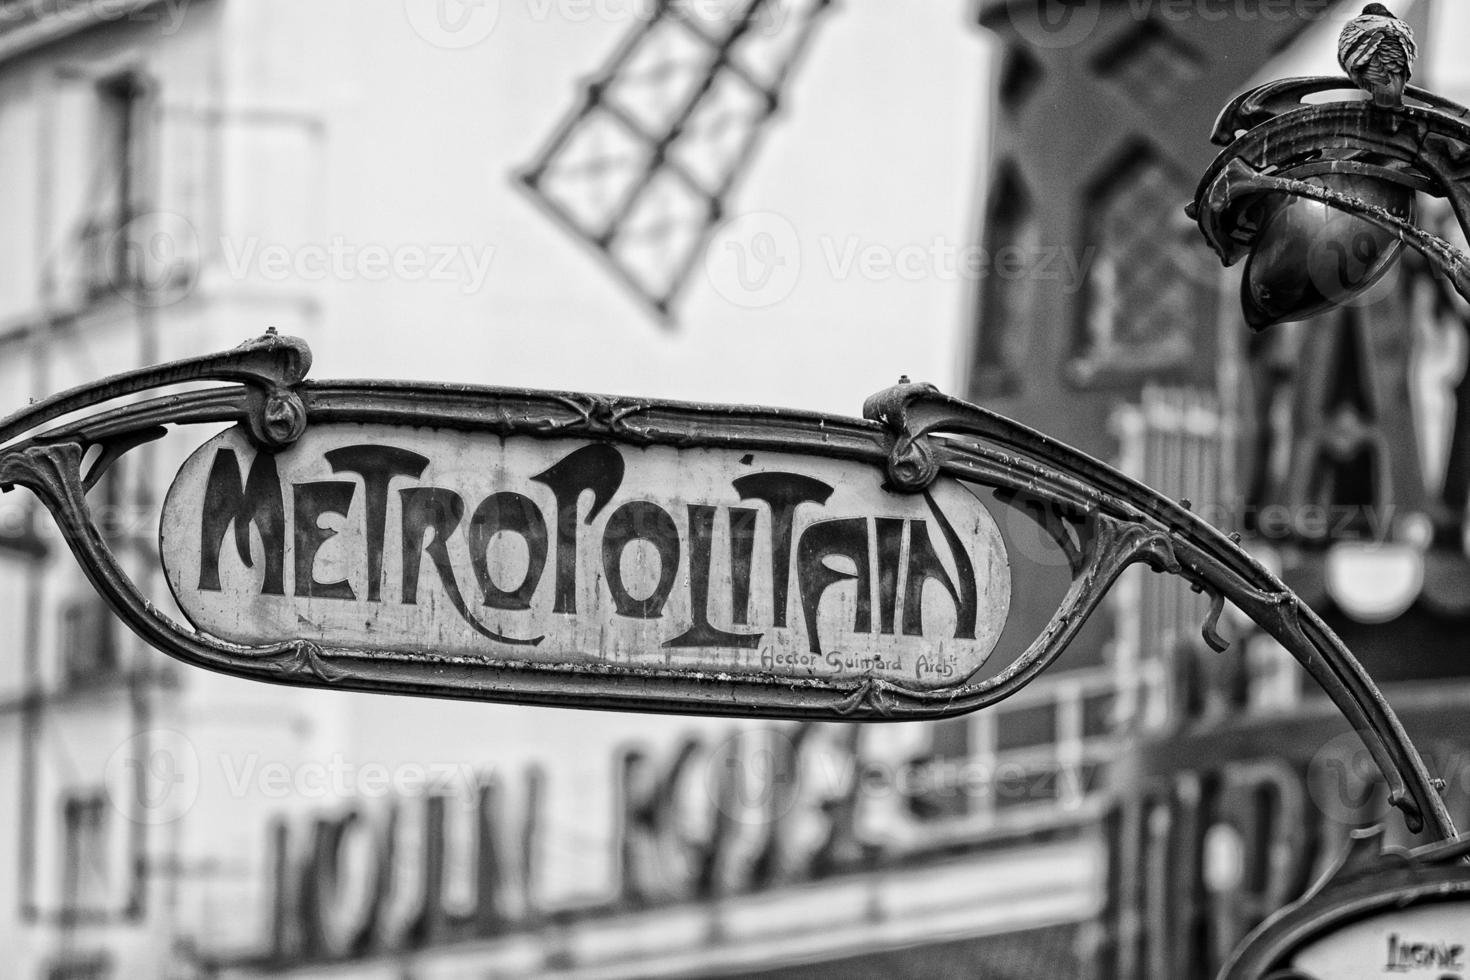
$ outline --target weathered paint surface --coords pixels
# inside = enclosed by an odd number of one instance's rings
[[[193,625],[221,638],[252,645],[302,637],[337,648],[390,650],[503,662],[610,664],[687,673],[746,673],[798,678],[883,678],[917,689],[954,685],[983,664],[1002,630],[1010,602],[1009,568],[999,529],[981,502],[960,484],[942,478],[923,494],[885,491],[879,469],[861,462],[723,448],[636,447],[606,442],[346,423],[313,426],[297,444],[279,454],[258,453],[240,428],[223,432],[196,451],[181,469],[164,501],[160,547],[170,588]]]

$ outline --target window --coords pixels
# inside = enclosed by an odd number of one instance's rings
[[[1183,693],[1221,679],[1219,664],[1236,664],[1239,658],[1209,656],[1197,661],[1193,652],[1209,602],[1177,577],[1156,575],[1135,568],[1120,581],[1112,602],[1118,628],[1115,663],[1120,679],[1127,678],[1133,686],[1119,710],[1129,728],[1159,729],[1189,710],[1187,702],[1198,699]],[[1199,512],[1219,512],[1235,495],[1231,431],[1218,399],[1211,393],[1183,387],[1146,385],[1137,403],[1118,407],[1112,421],[1119,438],[1119,467],[1127,474],[1173,498],[1190,500]],[[1199,666],[1215,673],[1200,677]]]
[[[1015,708],[1004,711],[997,726],[996,744],[998,752],[1003,752],[1047,746],[1057,740],[1057,713],[1055,703],[1048,702],[1036,706]]]
[[[1287,333],[1277,342],[1259,344],[1253,355],[1258,388],[1254,469],[1245,527],[1262,537],[1325,546],[1341,538],[1374,538],[1385,528],[1384,509],[1392,507],[1390,472],[1396,451],[1400,452],[1401,471],[1418,477],[1413,439],[1393,445],[1375,386],[1377,367],[1371,347],[1371,331],[1359,308],[1339,310],[1334,321]],[[1416,422],[1408,405],[1390,418],[1405,432]],[[1418,508],[1413,487],[1402,487],[1403,503]]]
[[[1133,99],[1155,107],[1162,107],[1178,98],[1181,89],[1204,75],[1207,63],[1201,53],[1152,17],[1138,22],[1137,26],[1104,49],[1093,61],[1093,69],[1100,76],[1115,84]]]
[[[51,966],[46,974],[47,980],[106,980],[114,976],[111,958],[107,953],[95,953],[81,957],[68,957],[65,961]]]
[[[1116,734],[1120,728],[1116,687],[1109,671],[1079,669],[1053,681],[1041,681],[1005,704],[967,718],[938,723],[931,727],[929,753],[914,762],[937,767],[931,777],[921,783],[922,790],[907,800],[909,810],[921,819],[937,821],[960,819],[989,823],[1013,811],[1066,810],[1081,806],[1105,788],[1107,762],[1116,754]]]
[[[67,687],[84,687],[98,684],[114,676],[118,668],[115,622],[103,600],[95,596],[86,596],[66,603],[62,609],[59,635],[63,680]]]
[[[1423,487],[1436,506],[1429,507],[1436,546],[1454,550],[1470,547],[1467,507],[1470,503],[1470,357],[1470,342],[1466,336],[1458,298],[1443,277],[1434,273],[1423,260],[1411,254],[1405,257],[1404,271],[1416,329],[1411,357],[1409,391],[1412,404],[1414,440]],[[1423,222],[1463,249],[1466,244],[1446,206],[1427,207]],[[1384,411],[1383,426],[1393,426],[1392,411]],[[1403,491],[1397,491],[1389,504],[1401,503]]]
[[[1384,435],[1378,430],[1364,335],[1366,326],[1354,308],[1340,312],[1336,346],[1326,382],[1327,390],[1314,431],[1309,434],[1305,451],[1308,466],[1299,494],[1302,503],[1325,508],[1332,519],[1328,528],[1306,530],[1302,537],[1312,537],[1311,530],[1322,530],[1321,538],[1351,534],[1370,537],[1376,532],[1375,509],[1387,502],[1383,487]]]
[[[1245,649],[1249,665],[1249,706],[1252,712],[1281,712],[1295,710],[1302,702],[1304,673],[1296,660],[1273,638],[1262,634],[1251,637],[1246,643]]]
[[[25,556],[10,552],[0,545],[0,635],[9,638],[12,653],[0,659],[0,698],[10,699],[16,697],[29,688],[31,682],[29,658],[21,655],[21,650],[30,644],[35,617],[32,607],[37,588],[38,568],[37,563]]]
[[[106,836],[106,804],[101,792],[91,792],[66,798],[63,807],[64,835],[65,848],[62,887],[62,909],[65,916],[93,914],[106,908],[109,893]]]
[[[126,230],[135,215],[138,185],[137,133],[140,122],[138,108],[143,92],[142,81],[134,73],[124,73],[101,79],[96,85],[95,152],[96,167],[90,210],[81,229],[83,283],[87,300],[94,300],[112,291],[124,289],[137,280],[139,270],[131,267],[137,257],[128,245]]]
[[[1070,366],[1070,380],[1084,387],[1114,378],[1129,379],[1172,368],[1207,367],[1214,360],[1199,348],[1210,340],[1199,328],[1211,324],[1219,279],[1194,241],[1199,235],[1179,204],[1190,196],[1183,175],[1146,146],[1134,147],[1081,194],[1082,204],[1089,212],[1079,260],[1087,271],[1076,358]]]
[[[925,781],[918,792],[910,794],[906,800],[908,811],[921,820],[939,820],[961,816],[968,812],[973,804],[964,792],[955,792],[954,789],[963,789],[958,780],[944,779],[947,769],[963,766],[978,755],[979,746],[972,744],[972,726],[969,718],[957,718],[934,722],[930,727],[928,753],[910,762],[921,770],[925,767],[934,767],[939,778]]]
[[[976,349],[970,388],[976,400],[1014,394],[1020,385],[1016,370],[1025,358],[1025,342],[1030,333],[1035,279],[1029,273],[1039,256],[1039,228],[1032,219],[1032,204],[1023,182],[1013,163],[1003,165],[990,191],[983,238],[991,266],[982,282]]]
[[[1014,44],[1007,48],[998,86],[1000,103],[1007,112],[1016,113],[1044,81],[1045,70],[1035,56],[1024,45]]]
[[[46,547],[38,531],[36,506],[29,501],[19,500],[9,500],[0,505],[0,557],[23,557],[37,558],[46,555]]]
[[[1041,695],[993,711],[995,756],[991,798],[996,813],[1039,806],[1075,807],[1101,789],[1105,764],[1115,751],[1112,737],[1115,730],[1113,680],[1105,673],[1077,672],[1047,687]]]

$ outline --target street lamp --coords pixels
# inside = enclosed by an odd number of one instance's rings
[[[1448,241],[1415,225],[1415,199],[1420,192],[1448,201],[1463,232],[1470,233],[1470,110],[1416,87],[1407,88],[1405,105],[1387,110],[1367,101],[1310,101],[1330,92],[1360,91],[1344,77],[1307,77],[1272,81],[1240,96],[1223,110],[1211,139],[1226,148],[1205,173],[1188,212],[1227,267],[1246,258],[1241,300],[1249,326],[1259,330],[1280,322],[1305,319],[1348,302],[1373,286],[1391,268],[1406,244],[1421,254],[1470,303],[1470,258]]]
[[[1211,139],[1225,148],[1205,173],[1187,212],[1227,267],[1245,259],[1241,300],[1246,322],[1254,330],[1309,318],[1349,303],[1373,287],[1393,267],[1406,245],[1418,251],[1466,302],[1470,302],[1470,255],[1415,223],[1419,194],[1447,200],[1463,234],[1470,234],[1470,110],[1418,88],[1407,87],[1403,105],[1384,106],[1331,93],[1360,92],[1346,77],[1305,77],[1269,82],[1235,99],[1222,111]],[[1412,920],[1431,933],[1435,923],[1461,922],[1470,885],[1465,868],[1470,838],[1455,839],[1450,824],[1430,827],[1442,839],[1411,852],[1382,853],[1381,828],[1359,832],[1350,851],[1300,899],[1267,919],[1233,954],[1220,976],[1229,980],[1340,975],[1381,954],[1353,923],[1390,935],[1389,971],[1403,968],[1391,925]]]

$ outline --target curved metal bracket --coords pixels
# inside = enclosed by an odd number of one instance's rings
[[[241,673],[236,667],[237,658],[247,658],[252,667],[246,674],[262,679],[306,673],[320,681],[333,682],[340,675],[322,662],[316,644],[297,641],[259,648],[243,647],[189,631],[162,614],[137,589],[114,555],[90,516],[81,481],[82,448],[76,443],[60,443],[0,452],[0,486],[22,485],[36,493],[55,517],[89,581],[125,623],[151,645],[187,663],[229,673]]]
[[[1207,643],[1219,650],[1225,643],[1213,629],[1226,597],[1286,648],[1324,690],[1362,738],[1386,777],[1391,802],[1401,809],[1412,831],[1426,829],[1439,840],[1455,836],[1454,824],[1425,765],[1387,701],[1361,665],[1330,628],[1286,586],[1230,538],[1179,504],[1099,461],[1053,439],[986,410],[937,393],[931,386],[895,386],[868,401],[864,414],[884,424],[894,435],[894,452],[912,453],[911,444],[942,433],[976,437],[1016,453],[1008,462],[1018,472],[1051,481],[1063,473],[1092,507],[1122,527],[1146,536],[1150,546],[1132,554],[1158,570],[1178,575],[1217,598],[1203,627]]]
[[[311,365],[311,351],[302,339],[278,335],[273,327],[265,335],[245,342],[231,350],[122,373],[100,382],[81,385],[34,403],[0,421],[0,448],[10,444],[29,431],[78,411],[95,407],[119,398],[172,385],[200,381],[240,382],[252,390],[251,431],[262,444],[275,448],[287,445],[304,431],[305,415],[293,390],[305,377]]]

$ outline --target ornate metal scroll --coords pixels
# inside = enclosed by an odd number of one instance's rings
[[[54,516],[92,583],[122,619],[147,642],[180,661],[256,680],[349,690],[593,708],[750,716],[898,720],[954,716],[994,704],[1024,687],[1058,658],[1123,570],[1137,562],[1187,580],[1214,600],[1204,634],[1220,649],[1215,620],[1227,598],[1291,650],[1359,732],[1385,774],[1391,799],[1412,829],[1448,839],[1455,831],[1422,760],[1378,689],[1329,628],[1236,543],[1189,511],[1104,464],[1001,416],[940,394],[930,385],[902,383],[868,400],[863,420],[754,407],[718,406],[564,393],[387,382],[308,382],[302,378],[310,357],[301,341],[268,336],[230,352],[133,373],[43,401],[0,424],[0,486],[32,489]],[[843,461],[886,481],[887,493],[917,501],[955,481],[1042,503],[1059,519],[1040,523],[1061,549],[1072,572],[1071,583],[1046,626],[1005,667],[972,669],[924,686],[865,668],[809,677],[589,660],[536,660],[510,644],[486,659],[338,643],[331,634],[270,644],[237,643],[178,623],[151,604],[124,573],[92,519],[85,495],[97,472],[81,470],[88,450],[128,447],[162,434],[165,425],[242,423],[261,454],[290,453],[290,443],[317,428],[356,423],[488,435],[674,451],[702,447]],[[166,384],[210,379],[239,384],[158,396],[35,432],[62,415]],[[805,566],[812,575],[841,576],[842,572],[817,569],[828,548]]]

